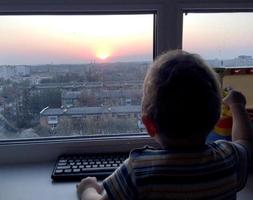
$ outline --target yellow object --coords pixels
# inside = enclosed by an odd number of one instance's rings
[[[222,104],[221,111],[221,115],[219,120],[215,126],[214,131],[217,134],[223,136],[231,136],[232,128],[232,114],[228,106],[224,104]],[[225,96],[229,93],[226,91],[225,91],[223,92],[223,96]]]

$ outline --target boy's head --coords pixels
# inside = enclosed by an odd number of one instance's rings
[[[156,59],[149,69],[144,81],[144,88],[142,102],[142,111],[143,121],[150,133],[155,131],[160,135],[169,139],[191,138],[192,139],[201,137],[204,139],[213,128],[220,116],[221,100],[220,87],[215,72],[207,66],[203,60],[197,55],[188,53],[180,50],[167,52]],[[146,125],[151,121],[155,125],[150,128]]]

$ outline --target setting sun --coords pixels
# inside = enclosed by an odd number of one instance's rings
[[[98,49],[97,47],[96,53],[96,57],[100,59],[101,60],[105,60],[111,56],[111,50],[107,47],[99,47]]]
[[[136,61],[151,61],[153,57],[153,32],[154,14],[131,14],[91,15],[87,14],[78,15],[74,15],[66,13],[66,15],[8,15],[0,16],[0,37],[1,41],[0,54],[0,65],[8,65],[15,64],[19,65],[26,64],[45,64],[49,63],[60,64],[66,63],[70,64],[83,63],[88,63],[92,61],[103,62]],[[136,43],[141,48],[136,48]],[[25,44],[29,40],[29,45]]]
[[[110,57],[110,53],[108,52],[102,52],[97,54],[97,58],[102,59],[100,60],[105,60]]]

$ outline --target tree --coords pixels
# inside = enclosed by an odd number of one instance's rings
[[[101,115],[100,119],[95,120],[93,119],[86,119],[84,123],[84,128],[85,126],[84,132],[85,136],[87,134],[117,134],[121,133],[134,132],[138,131],[137,128],[137,121],[136,119],[128,118],[121,118],[123,119],[110,117],[109,116],[103,117]]]
[[[88,90],[83,90],[80,95],[79,99],[78,100],[79,105],[82,106],[99,106],[99,102],[98,102],[96,97],[94,93],[90,92],[86,91]]]
[[[32,117],[31,108],[30,93],[29,89],[25,88],[24,88],[21,93],[21,96],[17,99],[16,108],[16,118],[17,127],[20,128],[29,128],[31,125],[31,121]]]
[[[78,74],[74,73],[67,73],[64,75],[57,75],[51,78],[49,78],[41,80],[41,83],[63,83],[78,82],[82,82],[84,81],[84,77]]]
[[[60,89],[49,89],[36,93],[31,96],[31,112],[34,114],[39,114],[40,111],[44,108],[48,106],[52,108],[56,108],[61,106],[61,93]]]
[[[72,120],[67,118],[65,118],[63,117],[59,122],[55,130],[56,135],[63,136],[67,136],[72,135],[73,131],[73,127]]]

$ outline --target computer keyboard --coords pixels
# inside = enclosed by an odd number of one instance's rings
[[[124,160],[128,158],[128,153],[113,153],[109,154],[89,154],[63,155],[59,157],[53,170],[51,177],[53,181],[79,181],[83,178],[90,176],[94,176],[98,178],[98,179],[102,179],[110,175],[115,169],[119,167]]]

